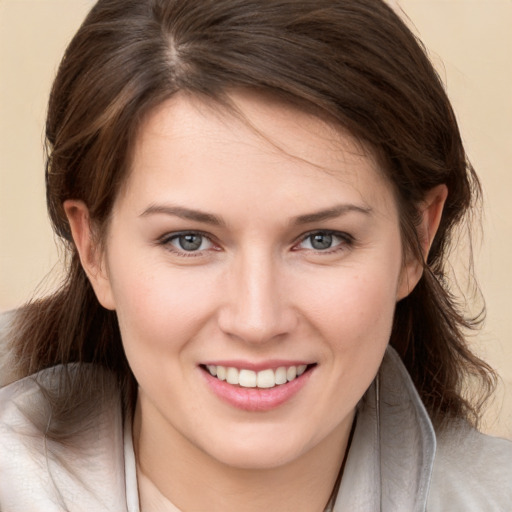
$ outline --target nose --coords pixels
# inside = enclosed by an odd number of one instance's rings
[[[220,310],[218,320],[220,329],[226,334],[250,344],[260,344],[285,337],[294,331],[298,322],[297,315],[293,306],[285,274],[276,260],[260,251],[253,252],[240,257],[233,262],[231,270],[228,274],[225,290],[224,305]]]

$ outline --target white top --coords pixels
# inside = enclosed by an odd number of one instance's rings
[[[374,382],[359,404],[356,425],[343,476],[333,512],[510,512],[512,508],[512,442],[483,435],[463,424],[457,424],[437,438],[427,414],[399,357],[392,349],[388,349],[380,370],[378,384]],[[62,371],[60,366],[18,381],[0,389],[0,511],[5,512],[91,512],[140,512],[138,487],[142,485],[144,498],[143,509],[157,511],[172,510],[151,483],[143,479],[138,482],[131,432],[131,421],[124,422],[120,402],[105,404],[94,423],[73,434],[63,443],[47,440],[43,432],[51,416],[38,382],[52,389]],[[42,417],[33,418],[32,411],[43,409]]]

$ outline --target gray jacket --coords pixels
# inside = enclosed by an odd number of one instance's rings
[[[437,436],[408,374],[399,357],[392,349],[388,349],[377,378],[359,404],[353,438],[333,512],[512,512],[512,442],[483,435],[464,424],[458,424]],[[0,388],[0,511],[5,512],[33,512],[82,511],[139,512],[135,461],[131,433],[131,421],[124,422],[119,399],[114,406],[105,407],[93,428],[75,434],[63,444],[47,440],[44,434],[24,412],[45,404],[40,387],[32,376]],[[38,380],[51,388],[59,376],[59,367],[39,373]]]

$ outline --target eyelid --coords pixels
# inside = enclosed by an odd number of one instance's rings
[[[157,244],[165,247],[169,251],[180,256],[189,257],[196,257],[204,255],[205,252],[212,250],[220,250],[219,246],[211,234],[198,230],[179,230],[181,231],[169,232],[158,238]],[[181,250],[170,243],[180,236],[184,236],[186,235],[197,235],[206,239],[211,243],[213,247],[206,249],[190,251]]]
[[[169,232],[157,239],[157,244],[164,246],[169,251],[183,257],[196,257],[204,255],[204,253],[212,250],[217,251],[221,250],[219,244],[211,234],[198,230],[179,230],[181,231]],[[340,251],[346,250],[355,244],[355,239],[350,233],[329,229],[315,229],[302,234],[297,238],[292,247],[292,251],[297,251],[302,250],[299,245],[313,235],[321,233],[331,235],[339,238],[343,241],[331,248],[325,250],[305,249],[304,250],[320,254],[331,254]],[[205,238],[212,244],[211,248],[194,251],[189,251],[181,250],[170,243],[172,240],[185,235],[198,235]]]
[[[309,249],[305,249],[305,250],[313,252],[320,254],[330,254],[342,250],[346,250],[348,245],[350,248],[355,242],[355,238],[351,235],[349,233],[335,230],[327,229],[315,229],[301,235],[300,236],[293,245],[292,250],[297,251],[302,249],[298,246],[310,237],[316,234],[325,234],[334,236],[342,239],[342,242],[330,248],[325,250]]]

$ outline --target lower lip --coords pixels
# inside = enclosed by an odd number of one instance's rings
[[[230,384],[225,381],[221,381],[204,370],[201,370],[205,377],[208,385],[215,395],[232,406],[239,409],[252,412],[260,412],[269,411],[282,405],[288,401],[299,392],[308,381],[313,369],[310,369],[298,377],[288,383],[265,389],[257,388],[246,388]]]

